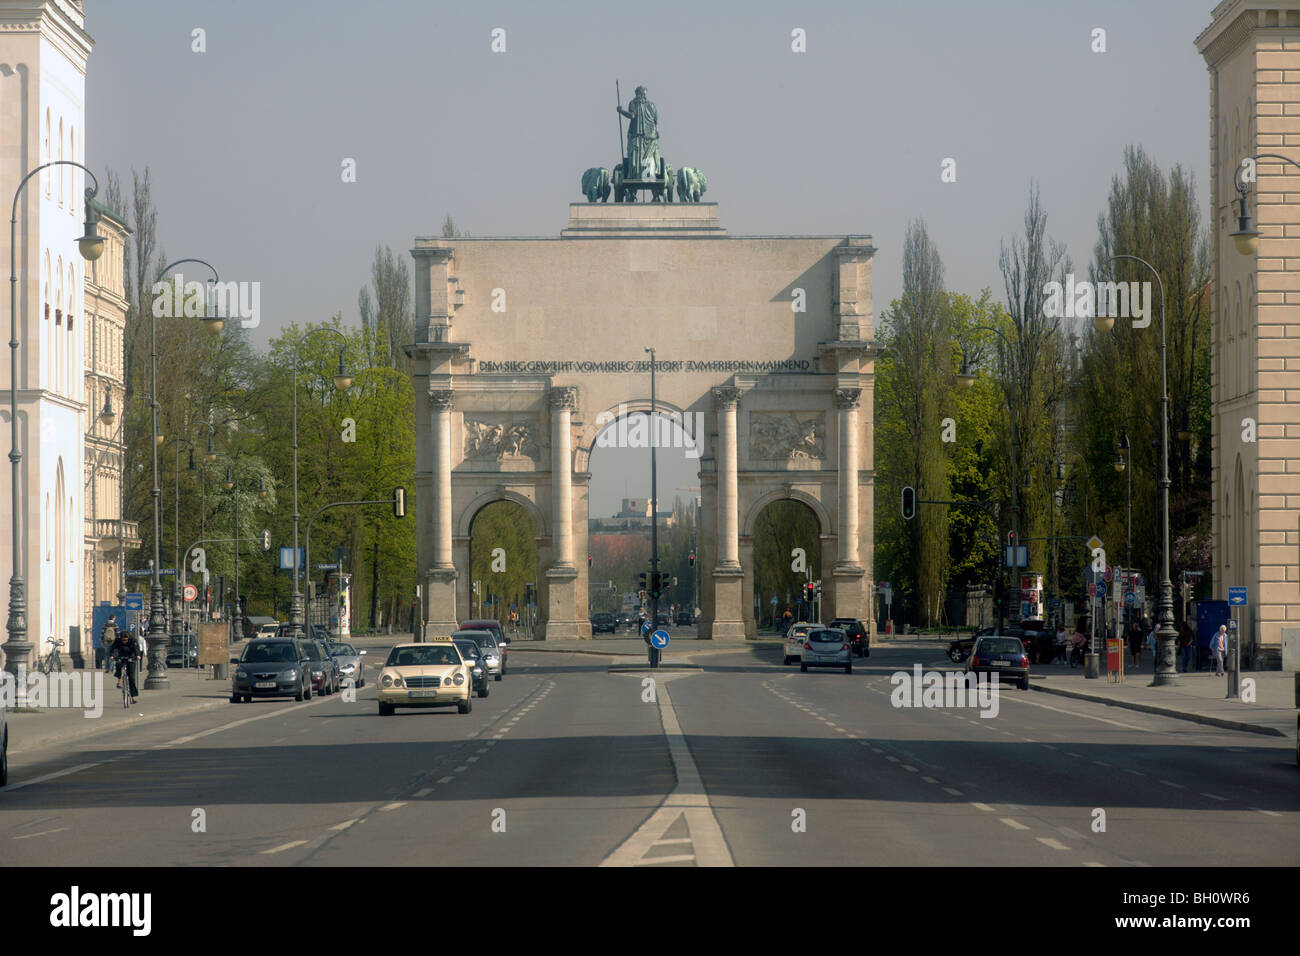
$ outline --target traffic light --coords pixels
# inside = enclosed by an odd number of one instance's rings
[[[643,598],[648,589],[647,576],[647,572],[641,572],[638,576],[638,590],[641,594]]]
[[[690,567],[694,568],[696,559],[695,553],[692,549],[689,554],[689,563]]]
[[[810,604],[815,600],[815,585],[811,582],[807,582],[804,586],[804,597],[806,602]]]
[[[650,593],[652,598],[656,600],[662,596],[663,584],[663,575],[658,572],[652,572],[650,576]]]
[[[916,513],[916,502],[915,489],[911,486],[907,486],[902,489],[902,498],[901,503],[902,517],[906,520],[910,520],[914,518]]]
[[[262,549],[265,553],[271,551],[271,534],[269,529],[264,529],[262,533]]]
[[[1016,531],[1008,531],[1008,547],[1014,548],[1016,544]]]
[[[402,487],[397,487],[394,492],[393,505],[394,503],[394,516],[398,518],[405,518],[406,500],[406,490]]]
[[[591,569],[593,561],[592,555],[588,552],[587,558],[588,568]]]

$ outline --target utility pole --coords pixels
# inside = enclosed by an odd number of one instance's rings
[[[652,576],[650,625],[652,633],[657,625],[657,616],[659,587],[655,586],[656,581],[661,584],[657,546],[657,466],[656,449],[657,445],[656,394],[656,357],[654,348],[645,348],[650,356],[651,403],[650,418],[651,486]],[[651,667],[658,667],[659,649],[651,647],[650,653]]]

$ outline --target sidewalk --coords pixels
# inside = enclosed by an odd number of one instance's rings
[[[102,692],[97,702],[102,709],[97,717],[82,707],[44,708],[19,712],[11,709],[7,714],[11,755],[22,755],[40,747],[68,740],[90,738],[124,728],[128,724],[140,724],[179,716],[228,704],[230,692],[230,679],[212,680],[208,678],[209,668],[169,668],[167,674],[170,686],[162,690],[144,689],[144,673],[139,679],[139,703],[127,709],[123,708],[116,680],[110,673],[90,667],[63,672],[78,675],[103,675]],[[239,647],[231,647],[232,657],[238,653]]]
[[[1127,670],[1123,683],[1112,683],[1104,673],[1097,679],[1085,679],[1082,667],[1071,668],[1061,662],[1031,668],[1031,689],[1235,730],[1290,738],[1297,731],[1297,713],[1294,697],[1294,674],[1280,671],[1242,671],[1242,688],[1249,679],[1255,682],[1255,701],[1248,703],[1238,699],[1227,699],[1227,677],[1217,677],[1209,670],[1178,673],[1176,686],[1151,687],[1154,670],[1149,660],[1135,670]]]

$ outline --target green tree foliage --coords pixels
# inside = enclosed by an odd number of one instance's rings
[[[778,500],[767,505],[755,520],[753,542],[755,598],[766,614],[770,612],[770,597],[778,596],[778,610],[785,610],[787,593],[797,600],[801,588],[807,581],[821,578],[819,527],[816,515],[806,504],[793,500]],[[793,570],[795,549],[804,549],[807,573]]]
[[[1204,562],[1211,504],[1210,379],[1211,302],[1209,238],[1201,219],[1192,175],[1176,164],[1167,174],[1137,146],[1125,149],[1123,171],[1113,178],[1106,207],[1099,215],[1093,279],[1151,283],[1151,325],[1136,329],[1128,317],[1117,318],[1113,329],[1099,334],[1088,327],[1083,337],[1078,398],[1080,448],[1087,482],[1109,507],[1092,519],[1117,564],[1126,558],[1128,483],[1131,477],[1133,506],[1133,562],[1154,581],[1159,563],[1160,521],[1159,482],[1160,474],[1161,316],[1160,285],[1143,265],[1129,260],[1108,263],[1116,255],[1136,255],[1151,263],[1163,284],[1168,351],[1169,423],[1171,494],[1171,540],[1184,542],[1174,551],[1175,563],[1189,570],[1211,570]],[[1129,440],[1128,469],[1115,472],[1116,443],[1126,432]],[[1192,438],[1187,443],[1176,438],[1186,415]]]
[[[410,365],[405,350],[414,340],[411,298],[410,274],[405,259],[395,255],[389,246],[376,248],[372,269],[373,301],[370,289],[365,287],[360,290],[358,304],[362,326],[368,333],[367,341],[372,351],[368,358],[369,364],[376,366],[388,366],[409,375]]]
[[[535,523],[523,507],[513,501],[494,501],[483,507],[472,519],[470,548],[472,612],[477,617],[481,603],[483,615],[504,622],[512,605],[522,609],[525,605],[526,585],[538,582]]]

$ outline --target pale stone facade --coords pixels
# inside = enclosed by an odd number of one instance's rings
[[[111,211],[99,206],[98,234],[105,238],[105,250],[98,260],[86,264],[85,381],[86,404],[84,505],[86,514],[84,538],[84,590],[83,635],[90,637],[93,607],[104,602],[119,604],[118,592],[123,589],[123,551],[138,548],[140,541],[137,521],[121,521],[122,472],[124,457],[124,343],[127,306],[124,284],[124,259],[129,229]],[[107,402],[116,417],[112,422],[103,422],[99,415]],[[88,649],[91,641],[84,639],[83,646]]]
[[[615,415],[643,413],[650,409],[647,346],[657,347],[657,399],[660,412],[703,414],[700,484],[701,637],[753,637],[753,530],[760,511],[773,500],[798,499],[814,511],[821,529],[807,551],[820,553],[826,612],[870,620],[873,525],[872,403],[875,349],[872,338],[870,237],[729,237],[719,223],[716,205],[578,204],[571,205],[569,227],[557,238],[418,238],[414,249],[416,294],[415,388],[428,398],[417,405],[418,538],[429,634],[443,632],[468,615],[470,523],[484,504],[503,499],[519,503],[535,522],[539,557],[539,617],[545,637],[590,637],[586,554],[589,464],[599,430]]]
[[[1228,586],[1247,586],[1250,603],[1243,616],[1244,646],[1257,645],[1260,664],[1277,666],[1283,623],[1300,623],[1300,320],[1295,319],[1300,300],[1300,169],[1275,161],[1260,161],[1248,205],[1262,234],[1256,256],[1240,256],[1229,235],[1237,228],[1237,191],[1234,178],[1243,158],[1274,152],[1300,161],[1300,3],[1227,0],[1213,10],[1213,22],[1196,40],[1210,73],[1212,229],[1214,313],[1212,342],[1215,598],[1226,599]],[[1251,421],[1256,424],[1256,441],[1250,441]]]
[[[73,649],[84,621],[84,436],[88,426],[85,369],[85,264],[76,244],[83,231],[85,173],[66,165],[45,170],[27,183],[17,207],[18,331],[18,442],[23,455],[20,476],[22,572],[26,580],[27,634],[34,655],[47,651],[49,638],[60,637]],[[38,166],[59,159],[85,163],[85,72],[92,41],[85,31],[81,4],[72,0],[0,0],[0,194],[7,208],[21,179]],[[13,570],[10,466],[6,459],[0,470],[0,581],[6,593]],[[7,451],[9,443],[9,352],[0,363],[0,441]],[[10,258],[9,229],[0,230],[0,262]],[[3,294],[5,332],[10,321],[7,288]]]

